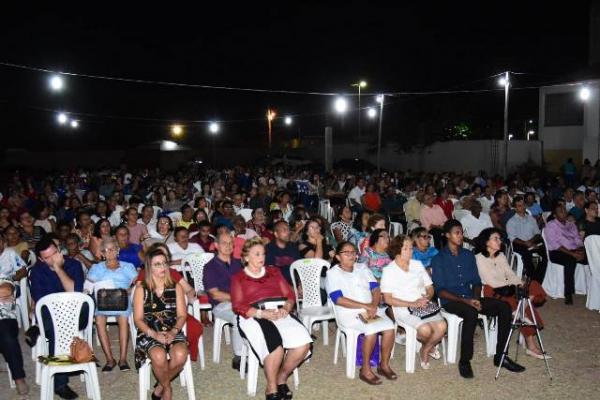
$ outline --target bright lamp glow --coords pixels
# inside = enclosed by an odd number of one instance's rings
[[[59,124],[63,125],[67,123],[68,122],[68,118],[66,114],[64,113],[59,113],[57,116],[57,120]]]
[[[182,134],[183,132],[183,127],[180,125],[176,124],[171,126],[171,131],[174,136],[178,136]]]
[[[214,122],[212,122],[211,124],[210,122],[209,129],[210,133],[214,134],[218,133],[219,129],[220,128],[218,123]]]
[[[359,82],[359,86],[362,88],[365,88],[367,86],[367,82],[363,80]]]
[[[75,120],[72,120],[70,124],[72,128],[76,129],[77,128],[79,127],[79,122]]]
[[[582,87],[579,92],[579,96],[581,100],[586,101],[590,98],[590,90],[586,87]]]
[[[172,141],[164,140],[161,142],[160,149],[163,151],[173,151],[177,149],[178,147],[177,143],[176,143]]]
[[[373,108],[368,108],[367,110],[367,114],[369,118],[375,118],[377,115],[377,113],[375,109]]]
[[[504,87],[508,84],[509,86],[510,82],[504,77],[501,77],[498,81],[498,83],[499,85]]]
[[[512,140],[513,136],[513,134],[509,134],[508,137],[509,140]]]
[[[49,82],[50,86],[53,91],[60,91],[62,90],[64,86],[64,82],[62,78],[62,77],[55,75],[50,78]]]
[[[291,117],[290,116],[286,116],[284,120],[284,123],[289,126],[290,125],[291,125],[293,121]]]
[[[345,98],[341,97],[340,97],[335,100],[334,107],[336,111],[337,112],[341,114],[346,112],[348,107],[348,104]]]
[[[383,102],[384,98],[384,96],[383,95],[380,95],[376,96],[376,102],[380,104]]]
[[[528,135],[534,135],[535,133],[535,131],[531,130],[529,132],[528,130]]]

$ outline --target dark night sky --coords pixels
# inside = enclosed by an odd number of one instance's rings
[[[547,2],[514,3],[494,8],[471,5],[380,6],[343,3],[327,6],[288,5],[283,7],[253,2],[253,7],[241,8],[231,2],[218,9],[142,8],[126,10],[120,6],[86,10],[49,8],[24,11],[4,11],[0,17],[0,61],[88,74],[214,85],[330,92],[351,92],[350,83],[364,77],[369,83],[368,92],[496,88],[494,79],[482,79],[506,70],[533,74],[516,76],[515,87],[556,81],[587,66],[588,53],[588,1],[549,6]],[[300,114],[292,129],[304,135],[321,134],[332,101],[329,97],[231,92],[126,83],[70,77],[67,90],[58,96],[47,90],[47,74],[0,67],[0,115],[3,121],[2,136],[8,147],[45,148],[81,148],[87,146],[121,147],[168,137],[168,123],[105,117],[112,116],[152,118],[166,120],[256,120],[264,117],[267,105],[273,105],[282,113]],[[386,138],[418,132],[428,135],[449,123],[466,121],[474,125],[481,137],[495,135],[501,131],[503,99],[502,92],[472,95],[407,96],[391,99],[383,121]],[[223,126],[223,143],[238,141],[257,143],[265,140],[265,121],[230,122]],[[511,100],[511,123],[518,127],[522,119],[537,118],[537,91],[514,91]],[[75,132],[56,125],[53,114],[37,108],[103,115],[81,117],[82,127]],[[185,143],[198,146],[207,138],[205,124],[187,129]],[[355,131],[355,118],[349,115],[341,133],[350,137]],[[364,131],[369,135],[375,128],[365,121]],[[372,97],[364,96],[363,106],[372,101]]]

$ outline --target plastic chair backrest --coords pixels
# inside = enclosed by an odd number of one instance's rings
[[[591,235],[585,238],[584,244],[586,251],[588,262],[592,276],[596,279],[600,279],[600,235]]]
[[[319,215],[326,219],[328,219],[329,213],[330,201],[328,200],[321,200],[319,203]]]
[[[322,307],[320,285],[321,279],[321,272],[323,267],[330,268],[330,263],[325,260],[318,258],[305,258],[293,262],[290,267],[290,273],[296,298],[296,304],[298,304],[300,309],[307,307]],[[302,302],[301,307],[299,302],[295,272],[297,272],[302,286]]]
[[[393,238],[403,233],[403,228],[400,222],[391,222],[390,220],[389,225],[389,233],[391,238]]]
[[[44,321],[42,317],[42,312],[43,308],[47,309],[52,320],[54,337],[54,354],[59,355],[70,354],[70,346],[73,338],[77,336],[86,341],[92,346],[91,339],[91,332],[93,324],[94,303],[91,297],[79,292],[64,292],[46,295],[37,302],[35,311],[40,330],[40,336],[43,344],[46,341]],[[88,304],[88,309],[87,324],[83,332],[79,330],[79,323],[81,311],[84,304]]]
[[[197,253],[186,256],[182,261],[182,266],[189,265],[193,281],[194,281],[194,288],[197,293],[204,291],[203,280],[203,273],[204,267],[209,261],[213,259],[214,255],[213,253]]]
[[[238,215],[241,215],[244,219],[247,223],[248,222],[252,219],[252,215],[253,209],[249,208],[244,208],[246,209],[241,209],[238,213]]]
[[[546,238],[545,233],[545,229],[542,229],[541,234],[542,239],[543,241],[544,247],[546,252],[547,260],[550,260],[548,247]]]

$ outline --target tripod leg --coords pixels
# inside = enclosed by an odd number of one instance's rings
[[[518,317],[518,311],[514,316],[511,325],[511,329],[509,333],[509,335],[506,341],[503,352],[501,356],[500,363],[499,363],[495,377],[496,381],[498,379],[502,365],[504,360],[508,355],[508,350],[511,338],[514,331],[518,327],[516,322]],[[519,303],[517,309],[518,310],[521,303]]]
[[[531,304],[531,299],[527,298],[529,308],[532,316],[532,320],[535,327],[537,340],[543,355],[545,366],[545,368],[551,381],[553,378],[550,370],[548,361],[543,343],[537,321],[535,315],[532,303]]]

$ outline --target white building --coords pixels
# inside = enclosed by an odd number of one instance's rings
[[[572,158],[576,165],[581,165],[584,159],[589,159],[593,165],[600,157],[600,80],[596,79],[543,87],[539,91],[539,137],[543,144],[544,161],[550,169],[557,170],[568,158]],[[581,98],[581,92],[583,88],[588,89],[589,97],[585,100]]]

